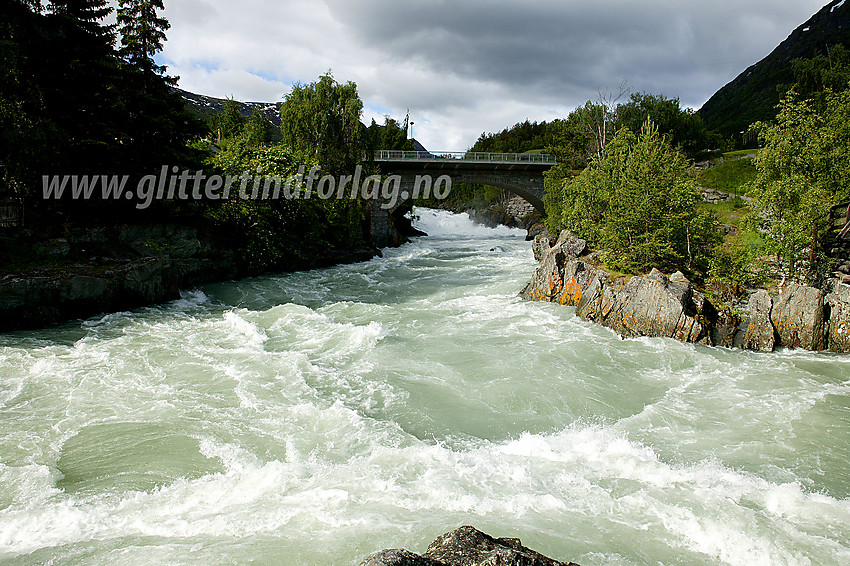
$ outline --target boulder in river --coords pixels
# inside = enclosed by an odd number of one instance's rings
[[[438,537],[421,556],[405,550],[386,550],[370,555],[360,566],[579,566],[571,562],[562,562],[542,555],[523,546],[520,540],[515,538],[494,538],[470,526],[464,526]]]

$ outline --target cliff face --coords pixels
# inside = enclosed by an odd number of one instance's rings
[[[810,19],[796,29],[769,55],[743,72],[731,82],[723,87],[708,100],[699,111],[708,128],[719,132],[725,137],[735,135],[747,129],[752,122],[774,118],[776,113],[774,108],[781,98],[781,85],[790,85],[795,81],[790,63],[797,58],[808,58],[827,54],[828,47],[838,44],[850,47],[850,4],[844,0],[833,0]]]

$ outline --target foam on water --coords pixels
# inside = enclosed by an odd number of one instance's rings
[[[516,536],[543,553],[583,564],[836,564],[850,562],[850,483],[846,463],[850,458],[850,362],[846,357],[789,350],[770,355],[707,348],[661,339],[621,340],[607,329],[577,319],[572,308],[520,301],[515,296],[535,266],[521,231],[478,227],[461,215],[419,210],[419,227],[432,234],[366,263],[209,286],[164,306],[98,317],[75,327],[2,337],[0,352],[0,561],[14,563],[199,564],[237,562],[355,565],[373,550],[402,546],[421,551],[438,534],[467,523],[499,536]]]

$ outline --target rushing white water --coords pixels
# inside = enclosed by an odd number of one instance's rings
[[[515,536],[541,553],[587,566],[597,564],[850,564],[850,357],[797,351],[765,354],[692,346],[665,339],[622,340],[606,329],[577,319],[572,308],[519,301],[516,294],[536,267],[522,231],[476,227],[464,216],[420,210],[419,227],[431,234],[367,263],[207,286],[168,305],[115,314],[47,330],[0,336],[0,561],[4,564],[231,564],[354,565],[379,548],[404,547],[420,553],[437,535],[467,523],[496,536]]]

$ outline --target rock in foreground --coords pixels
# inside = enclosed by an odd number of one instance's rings
[[[494,538],[470,526],[464,526],[443,535],[436,539],[421,556],[406,550],[386,550],[370,555],[360,566],[579,566],[571,562],[562,562],[544,556],[523,546],[518,538]]]

